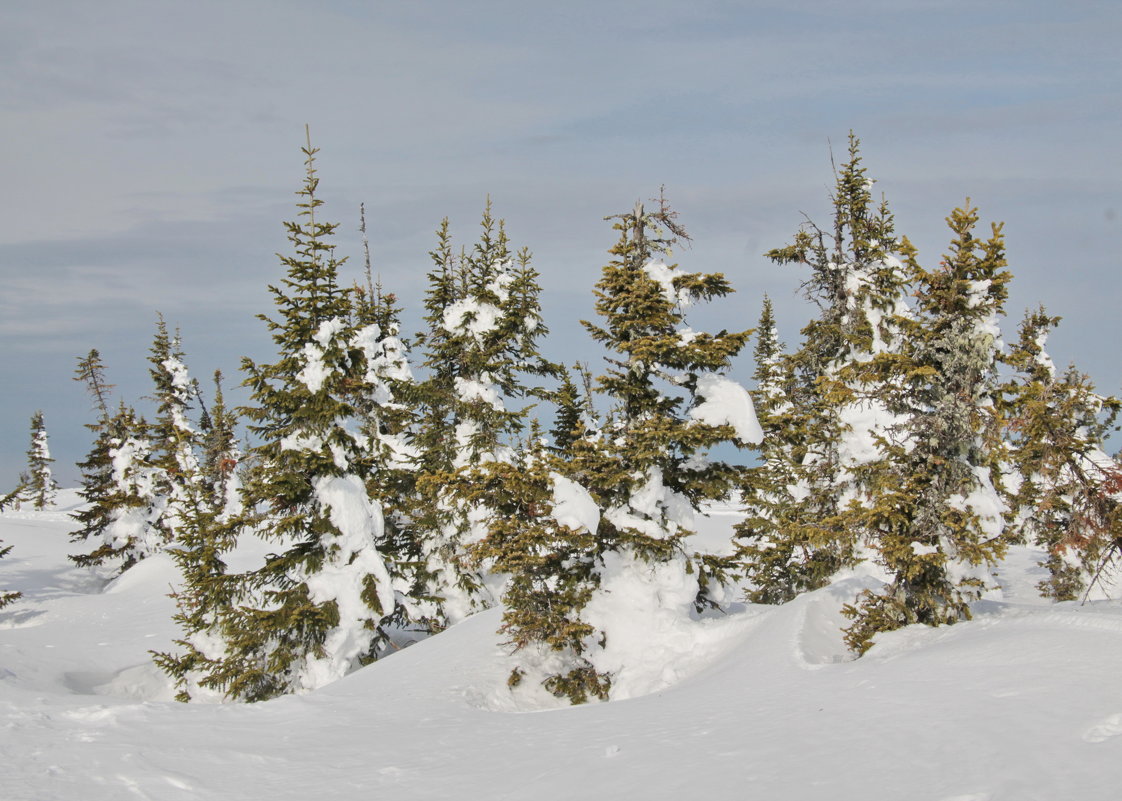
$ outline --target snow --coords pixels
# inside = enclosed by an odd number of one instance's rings
[[[678,291],[674,286],[673,280],[675,275],[681,275],[682,273],[665,264],[662,260],[653,260],[643,265],[642,270],[653,280],[659,284],[667,301],[681,310],[691,306],[692,298],[687,290]]]
[[[442,322],[445,329],[451,332],[466,332],[477,340],[496,328],[502,315],[501,310],[493,304],[478,301],[470,297],[453,302],[445,309]]]
[[[0,589],[23,591],[25,597],[0,612],[0,742],[4,757],[0,799],[47,801],[183,800],[424,799],[688,799],[700,797],[849,801],[876,799],[1114,801],[1122,779],[1122,706],[1115,675],[1122,658],[1122,601],[1047,604],[1035,595],[1040,552],[1014,547],[999,569],[1000,597],[974,604],[975,620],[937,629],[914,626],[886,635],[859,661],[850,659],[841,640],[841,607],[873,579],[851,577],[780,607],[735,605],[727,614],[695,619],[685,606],[690,582],[652,573],[648,579],[612,564],[604,575],[619,601],[604,597],[598,613],[617,632],[602,655],[622,665],[615,702],[544,711],[544,694],[506,688],[512,658],[497,631],[502,609],[488,611],[311,693],[258,704],[179,704],[170,700],[170,682],[150,663],[149,650],[172,650],[174,605],[166,593],[177,580],[173,561],[161,554],[145,560],[106,586],[104,573],[76,568],[66,560],[75,493],[65,489],[53,511],[0,514],[0,539],[14,548],[0,563]],[[731,509],[715,509],[698,522],[706,537],[725,538],[736,517]],[[631,620],[626,601],[655,593],[660,601],[645,620]]]
[[[333,369],[324,362],[324,355],[329,348],[332,340],[345,330],[347,324],[343,319],[336,317],[322,322],[313,336],[313,341],[305,343],[302,350],[305,362],[305,366],[296,374],[296,378],[306,385],[309,391],[313,393],[319,392],[325,382],[330,375]]]
[[[551,473],[550,476],[553,487],[551,516],[559,524],[574,530],[594,533],[599,529],[600,511],[596,502],[585,488],[573,481],[557,473]]]
[[[747,391],[738,383],[724,376],[714,373],[702,373],[697,380],[697,392],[704,400],[689,411],[690,419],[712,426],[728,425],[732,427],[738,440],[745,444],[759,444],[763,439],[763,431],[757,419],[752,401]]]
[[[479,380],[456,377],[454,381],[455,392],[462,402],[468,403],[479,401],[488,405],[493,409],[501,412],[505,409],[498,391],[493,382],[493,377],[485,373],[479,377]]]
[[[311,602],[318,604],[334,601],[337,605],[339,622],[327,635],[324,644],[326,656],[309,660],[300,677],[301,684],[308,689],[316,689],[339,679],[357,664],[357,660],[369,650],[374,634],[371,626],[378,623],[381,616],[369,608],[362,596],[367,576],[373,576],[383,616],[393,613],[395,602],[391,577],[374,543],[382,536],[384,525],[381,509],[370,502],[362,480],[353,474],[341,477],[319,477],[314,482],[315,497],[327,511],[331,522],[338,531],[336,535],[324,535],[323,541],[327,554],[323,565],[306,580]]]

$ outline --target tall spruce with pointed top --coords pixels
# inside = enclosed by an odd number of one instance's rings
[[[781,603],[791,599],[807,584],[805,577],[819,572],[814,560],[817,554],[802,551],[798,539],[786,535],[788,526],[798,521],[797,475],[804,455],[802,432],[795,427],[798,420],[791,398],[794,384],[793,363],[779,339],[771,299],[765,296],[758,325],[754,350],[756,387],[753,397],[764,437],[760,447],[759,464],[746,469],[743,488],[746,516],[735,528],[736,558],[749,582],[748,600],[757,603]]]
[[[472,555],[471,545],[485,536],[494,507],[476,492],[482,466],[495,462],[509,462],[513,457],[512,447],[526,424],[525,399],[544,394],[531,381],[556,374],[557,368],[540,355],[537,342],[548,333],[541,316],[538,276],[527,249],[512,255],[503,223],[493,218],[489,200],[481,222],[481,237],[470,251],[454,256],[447,219],[440,225],[425,304],[428,329],[416,338],[424,350],[428,376],[418,389],[422,412],[414,444],[420,454],[416,523],[422,534],[427,567],[427,589],[422,594],[433,601],[429,625],[436,631],[494,603],[484,579],[485,570]]]
[[[365,287],[356,287],[354,307],[356,330],[355,341],[364,354],[365,373],[360,381],[353,382],[354,402],[367,461],[366,484],[370,497],[384,508],[384,531],[380,547],[399,592],[396,610],[385,618],[386,624],[401,628],[424,627],[429,605],[415,600],[423,595],[425,576],[423,549],[410,500],[416,496],[419,454],[410,441],[418,420],[417,400],[418,390],[409,359],[409,345],[400,335],[400,307],[394,294],[385,292],[381,284],[372,279],[364,217],[362,230],[367,257]]]
[[[803,329],[803,343],[785,365],[790,408],[783,411],[793,471],[794,496],[771,514],[776,523],[739,531],[741,547],[746,555],[774,547],[765,571],[747,568],[761,598],[784,601],[803,591],[825,585],[833,574],[864,559],[862,515],[872,501],[869,470],[885,456],[880,442],[898,421],[881,398],[885,391],[884,373],[873,366],[880,359],[899,350],[905,338],[901,327],[911,317],[906,302],[908,275],[897,255],[894,220],[885,201],[873,202],[872,182],[862,162],[859,139],[850,133],[847,160],[838,172],[833,197],[834,220],[828,230],[807,221],[789,245],[766,254],[777,264],[802,264],[811,270],[803,288],[821,312]],[[791,555],[781,564],[778,554]]]
[[[241,526],[283,546],[260,568],[238,576],[237,606],[229,609],[218,627],[225,643],[221,658],[200,684],[250,702],[320,687],[376,656],[383,640],[382,621],[396,606],[391,577],[377,546],[383,535],[382,511],[366,494],[366,461],[354,425],[353,383],[361,380],[366,367],[362,351],[354,341],[351,290],[340,287],[332,237],[337,225],[320,220],[315,154],[310,142],[305,147],[305,181],[299,194],[299,221],[285,223],[293,254],[279,257],[286,273],[281,283],[269,287],[276,304],[276,317],[261,315],[279,352],[275,362],[260,364],[244,358],[245,383],[252,389],[251,405],[243,410],[257,443],[249,453],[243,488],[245,514]]]
[[[201,449],[200,469],[205,483],[208,488],[215,508],[223,510],[226,517],[235,516],[241,512],[240,485],[237,469],[242,457],[237,431],[237,415],[226,404],[222,386],[223,376],[220,370],[213,374],[214,392],[211,405],[205,412],[200,425]],[[201,397],[196,389],[196,394],[202,406]]]
[[[154,387],[152,398],[157,407],[155,418],[148,431],[151,453],[149,463],[154,470],[155,492],[163,498],[164,509],[158,522],[166,541],[175,540],[187,524],[186,518],[194,515],[187,509],[210,502],[204,485],[197,451],[199,437],[188,417],[196,391],[185,366],[180,334],[170,335],[164,320],[159,315],[149,358],[149,371]]]
[[[603,511],[596,539],[598,585],[589,604],[610,596],[615,582],[650,584],[677,575],[681,587],[692,588],[683,606],[657,592],[658,604],[674,607],[674,613],[688,615],[720,599],[717,561],[692,551],[688,542],[697,511],[703,503],[724,498],[740,483],[739,468],[709,456],[710,448],[727,442],[742,447],[759,442],[761,434],[747,391],[726,376],[731,360],[745,344],[751,331],[708,334],[687,327],[685,309],[695,302],[719,298],[733,292],[727,280],[719,273],[686,272],[667,262],[676,243],[689,238],[663,197],[652,211],[639,202],[631,212],[610,217],[619,237],[595,290],[598,322],[584,322],[592,337],[606,347],[608,368],[598,385],[612,405],[602,435],[589,437],[575,452],[573,470]],[[589,640],[599,643],[590,661],[597,667],[600,652],[609,664],[614,632],[599,629]],[[665,611],[661,608],[636,610],[640,616]]]
[[[1098,394],[1089,379],[1072,366],[1059,376],[1044,347],[1049,334],[1058,324],[1061,318],[1049,316],[1043,307],[1025,315],[1019,330],[1019,340],[1004,360],[1017,374],[1004,386],[1003,405],[1015,476],[1010,482],[1009,501],[1015,512],[1017,539],[1043,549],[1048,556],[1040,563],[1050,574],[1038,586],[1043,595],[1058,601],[1074,600],[1089,593],[1097,582],[1116,578],[1122,549],[1122,504],[1117,500],[1122,489],[1122,467],[1105,453],[1104,439],[1112,429],[1122,404],[1118,399]]]
[[[53,503],[58,487],[52,475],[50,464],[54,462],[50,455],[47,432],[42,411],[36,411],[31,418],[30,446],[27,452],[28,462],[28,482],[25,488],[24,497],[31,501],[35,509],[42,510]]]
[[[855,621],[846,630],[846,643],[859,654],[870,648],[876,634],[916,623],[939,626],[970,618],[970,605],[988,586],[988,568],[1004,554],[1008,538],[1000,477],[1003,460],[996,367],[1001,347],[999,325],[1009,281],[1000,224],[993,224],[989,240],[974,237],[978,215],[967,203],[946,219],[953,234],[949,252],[934,270],[923,269],[913,246],[905,239],[900,247],[915,281],[918,312],[915,318],[898,320],[909,332],[902,352],[883,355],[877,365],[887,373],[885,403],[901,419],[882,443],[888,457],[877,463],[870,477],[874,501],[863,513],[862,527],[871,532],[875,559],[893,578],[881,592],[866,590],[844,612]]]

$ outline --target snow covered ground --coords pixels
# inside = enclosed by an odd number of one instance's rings
[[[505,683],[510,666],[496,631],[500,615],[494,609],[308,695],[252,705],[182,705],[170,700],[170,687],[147,653],[173,647],[172,601],[166,596],[177,575],[169,558],[153,556],[111,583],[69,565],[67,492],[58,511],[0,514],[0,540],[14,549],[0,564],[0,590],[21,590],[25,596],[0,612],[0,800],[127,799],[506,799],[848,799],[960,801],[1048,799],[1115,800],[1122,796],[1122,602],[1048,605],[1035,596],[1035,555],[1018,549],[1001,568],[1002,598],[978,603],[975,621],[941,629],[909,628],[884,637],[862,660],[850,660],[841,641],[839,608],[870,578],[850,578],[781,607],[738,606],[727,617],[706,619],[659,649],[673,661],[640,666],[629,681],[630,699],[576,708],[548,708],[539,694],[512,696]],[[725,538],[736,516],[718,510],[705,521],[705,537]]]

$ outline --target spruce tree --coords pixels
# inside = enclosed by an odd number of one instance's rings
[[[36,411],[31,419],[31,443],[27,452],[28,462],[28,481],[25,488],[24,497],[31,501],[35,509],[42,510],[54,502],[58,486],[51,473],[50,464],[54,461],[50,456],[47,431],[45,425],[42,411]]]
[[[21,592],[0,591],[0,609],[2,609],[22,596]],[[0,559],[4,558],[11,550],[13,546],[4,546],[0,540]]]
[[[1017,373],[1005,386],[1003,410],[1007,421],[1014,475],[1010,477],[1010,501],[1016,513],[1017,539],[1042,548],[1047,554],[1041,565],[1050,575],[1038,585],[1043,595],[1058,601],[1073,600],[1091,591],[1095,582],[1110,584],[1122,553],[1122,506],[1117,499],[1122,487],[1122,468],[1106,454],[1103,439],[1112,429],[1121,406],[1118,399],[1098,394],[1088,378],[1072,366],[1059,377],[1045,347],[1048,335],[1060,321],[1042,308],[1026,314],[1019,331],[1019,340],[1005,360]]]
[[[791,527],[798,525],[799,502],[797,486],[799,471],[804,456],[802,431],[796,429],[797,419],[791,399],[794,384],[793,363],[779,339],[771,300],[765,296],[758,325],[754,351],[756,388],[754,394],[755,406],[764,435],[759,454],[759,464],[746,470],[743,491],[746,516],[735,528],[736,558],[749,583],[748,600],[758,603],[783,603],[808,586],[827,568],[816,563],[821,553],[804,550],[798,538],[790,535]]]
[[[920,265],[916,251],[906,239],[900,248],[915,279],[918,314],[914,319],[901,319],[909,334],[902,352],[882,355],[876,365],[886,373],[884,402],[901,420],[881,442],[888,455],[870,474],[874,501],[863,512],[862,526],[872,533],[875,558],[892,579],[881,592],[865,591],[844,611],[855,621],[846,630],[846,641],[857,654],[869,649],[876,634],[914,623],[942,625],[970,618],[970,604],[987,588],[988,568],[1003,555],[1007,544],[1005,505],[1001,496],[1002,451],[996,367],[1001,347],[999,327],[1009,279],[1000,224],[993,225],[990,238],[982,241],[973,235],[978,213],[968,205],[954,211],[947,221],[954,236],[948,253],[938,267],[929,271]]]
[[[367,250],[366,287],[356,287],[354,315],[357,327],[355,341],[364,355],[366,369],[361,381],[353,382],[353,400],[368,462],[366,484],[369,496],[384,509],[384,533],[379,545],[393,578],[399,601],[395,612],[385,619],[386,624],[402,629],[422,626],[431,615],[431,604],[424,602],[426,572],[420,533],[410,501],[417,495],[418,452],[411,442],[418,418],[417,404],[418,390],[409,359],[409,345],[400,335],[400,307],[394,294],[385,292],[381,284],[372,280]]]
[[[91,567],[119,560],[121,573],[141,560],[163,549],[166,541],[159,524],[164,504],[157,492],[157,469],[150,464],[150,446],[146,437],[147,423],[121,401],[115,414],[98,427],[96,440],[88,456],[78,465],[83,474],[81,494],[89,504],[72,515],[83,525],[70,535],[73,541],[94,540],[95,547],[90,553],[71,555],[70,559],[80,566]]]
[[[447,219],[441,225],[425,305],[428,330],[416,338],[423,349],[428,376],[419,388],[422,411],[414,444],[420,454],[417,525],[422,534],[428,577],[423,595],[434,602],[429,626],[438,630],[492,604],[495,596],[485,582],[486,569],[472,555],[471,546],[485,536],[494,507],[475,493],[475,485],[484,478],[481,469],[491,462],[508,462],[515,456],[511,447],[524,428],[527,409],[518,405],[544,393],[528,381],[556,374],[557,368],[539,354],[537,341],[546,335],[539,302],[540,286],[528,250],[512,255],[503,223],[493,218],[489,201],[482,218],[480,240],[457,258],[453,252]]]
[[[14,505],[19,502],[24,487],[21,483],[17,488],[0,499],[0,513],[10,505]],[[0,591],[0,609],[2,609],[22,596],[20,592]],[[0,540],[0,559],[4,558],[11,550],[13,546],[4,546]]]
[[[515,688],[528,678],[540,681],[547,690],[574,703],[606,699],[610,685],[609,677],[599,674],[585,656],[596,630],[579,616],[596,587],[596,534],[600,510],[585,490],[563,474],[566,464],[546,448],[536,421],[531,426],[530,437],[511,462],[492,462],[486,465],[488,497],[495,510],[487,537],[475,546],[476,556],[491,563],[496,571],[510,576],[503,593],[503,624],[500,630],[518,655],[518,664],[512,671],[508,683]]]
[[[237,471],[242,455],[237,433],[237,416],[226,404],[222,387],[223,376],[220,370],[213,374],[214,394],[210,408],[206,409],[200,425],[201,449],[200,469],[205,483],[210,493],[212,506],[221,510],[226,517],[233,517],[241,513],[240,483]]]
[[[773,548],[761,569],[747,567],[757,598],[780,601],[825,584],[838,570],[858,564],[865,556],[863,542],[869,535],[861,530],[864,512],[872,502],[869,472],[886,455],[879,441],[900,421],[884,406],[884,374],[873,367],[876,361],[899,350],[905,338],[901,328],[911,316],[906,301],[908,275],[899,259],[893,218],[885,201],[873,202],[872,182],[863,166],[858,139],[850,133],[847,160],[838,172],[833,197],[833,222],[828,230],[807,221],[789,246],[770,251],[767,256],[777,264],[802,264],[811,271],[803,286],[808,298],[819,307],[819,316],[802,329],[803,343],[786,361],[784,382],[791,408],[782,410],[794,492],[766,517],[774,523],[739,530],[743,559]]]
[[[726,376],[730,361],[744,346],[751,331],[710,334],[688,328],[684,309],[699,301],[722,297],[733,291],[721,273],[687,273],[666,262],[675,243],[688,238],[663,197],[656,209],[649,212],[640,202],[632,212],[611,217],[620,236],[595,290],[598,323],[584,322],[591,335],[608,350],[608,370],[598,381],[611,406],[602,436],[589,436],[574,447],[573,475],[586,486],[603,511],[596,538],[596,586],[580,617],[596,630],[586,640],[595,674],[583,677],[594,686],[606,686],[620,666],[613,661],[611,625],[589,610],[608,601],[619,586],[656,584],[666,581],[687,590],[688,599],[671,592],[652,594],[656,604],[686,615],[720,599],[712,558],[692,552],[687,542],[702,503],[726,498],[740,482],[739,469],[725,462],[709,459],[709,449],[724,442],[743,447],[758,442],[761,435],[748,392]],[[641,609],[638,616],[660,613],[655,609]]]
[[[198,436],[188,418],[193,398],[198,393],[186,369],[179,333],[171,337],[162,316],[157,319],[156,332],[149,357],[150,367],[149,372],[154,384],[152,399],[157,405],[156,417],[149,427],[148,437],[151,450],[149,462],[154,472],[155,490],[163,507],[158,523],[166,541],[176,540],[187,523],[185,518],[193,514],[188,508],[207,502],[197,451]]]
[[[95,436],[91,449],[83,461],[77,463],[82,475],[79,495],[87,502],[71,515],[80,525],[70,536],[73,542],[93,541],[95,548],[87,553],[71,555],[70,559],[80,566],[91,567],[119,560],[121,572],[162,547],[163,539],[156,525],[163,508],[156,492],[154,468],[148,463],[150,450],[147,438],[147,425],[132,408],[120,402],[114,414],[109,412],[109,400],[114,387],[105,379],[105,368],[95,348],[79,360],[74,379],[84,385],[93,401],[97,419],[86,426]]]
[[[245,516],[242,526],[283,546],[259,568],[236,577],[238,606],[227,610],[219,626],[225,645],[221,660],[200,683],[234,698],[254,701],[320,687],[376,656],[383,636],[380,624],[396,607],[391,577],[377,546],[383,535],[383,511],[367,497],[365,454],[352,427],[356,415],[351,384],[362,379],[366,364],[354,340],[351,290],[341,287],[331,238],[338,225],[321,221],[314,147],[304,146],[306,175],[299,197],[299,221],[285,223],[294,254],[280,257],[286,277],[270,289],[277,307],[275,319],[262,315],[279,353],[276,362],[259,364],[247,358],[242,361],[253,404],[243,410],[258,443],[250,450],[243,488]]]

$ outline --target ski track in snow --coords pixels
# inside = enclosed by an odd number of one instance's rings
[[[311,694],[254,705],[185,705],[173,703],[167,679],[150,662],[148,650],[168,649],[177,634],[167,593],[177,577],[171,560],[152,557],[113,582],[67,564],[69,522],[64,512],[0,514],[0,538],[15,548],[0,564],[0,589],[19,589],[26,596],[0,613],[0,800],[231,799],[477,799],[688,799],[713,795],[738,799],[1012,801],[1067,799],[1115,801],[1122,783],[1122,701],[1114,678],[1122,656],[1122,603],[1049,604],[1034,596],[1036,553],[1016,548],[998,571],[1003,592],[975,605],[974,621],[940,629],[910,627],[882,636],[865,656],[855,661],[843,644],[841,607],[876,580],[858,575],[779,607],[735,606],[726,618],[709,618],[687,663],[669,666],[675,683],[624,701],[563,708],[542,691],[511,693],[505,683],[512,662],[498,635],[499,610],[491,610]],[[699,522],[705,547],[720,545],[737,517],[721,507]]]

